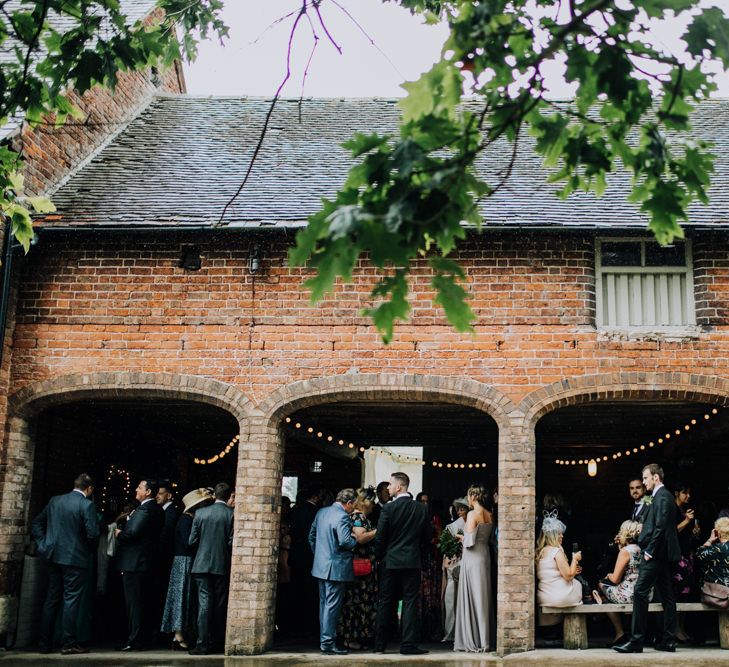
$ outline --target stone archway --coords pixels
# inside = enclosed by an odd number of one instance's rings
[[[248,454],[246,482],[253,485],[244,490],[248,515],[237,525],[239,533],[256,538],[246,542],[246,552],[252,556],[251,561],[236,560],[231,584],[242,594],[246,581],[252,577],[265,585],[265,597],[256,601],[256,608],[250,610],[248,620],[240,617],[238,627],[229,627],[229,642],[232,653],[256,653],[267,649],[272,642],[278,536],[278,521],[262,522],[258,517],[271,516],[271,510],[277,507],[282,473],[284,446],[280,421],[298,409],[319,404],[352,400],[367,401],[409,400],[455,403],[481,410],[495,420],[499,429],[499,477],[500,511],[511,516],[532,516],[534,512],[533,474],[529,475],[531,453],[512,437],[512,428],[523,421],[521,415],[509,398],[491,386],[463,378],[401,374],[363,374],[311,379],[284,386],[269,396],[258,407],[262,417],[254,421],[254,429]],[[515,563],[524,569],[525,541],[531,541],[531,529],[526,532],[520,520],[508,523],[500,533],[499,554],[502,576],[508,576],[499,591],[499,616],[497,624],[497,645],[501,653],[529,650],[533,645],[531,622],[533,586],[530,575],[512,573]]]
[[[18,589],[26,536],[27,516],[35,448],[31,432],[31,420],[47,408],[60,404],[93,399],[173,399],[209,404],[226,410],[238,421],[241,435],[241,450],[245,447],[246,435],[256,411],[248,398],[234,386],[205,377],[164,373],[118,372],[95,373],[67,375],[39,382],[21,389],[9,398],[4,457],[1,482],[0,517],[3,529],[0,535],[0,594],[14,596]]]
[[[685,412],[696,406],[716,405],[729,406],[729,379],[714,376],[671,372],[617,372],[567,378],[535,390],[525,396],[517,406],[523,416],[522,433],[525,445],[534,451],[536,460],[540,458],[539,452],[545,444],[545,432],[539,428],[552,428],[558,423],[563,427],[581,410],[590,410],[589,415],[621,410],[621,414],[642,411],[644,415],[655,414],[657,422],[673,410]],[[648,452],[655,451],[659,464],[664,454],[657,446],[655,450],[648,449],[663,440],[653,436],[648,446],[647,439],[632,444],[620,444],[617,448],[627,450],[623,456],[619,453],[617,463],[605,456],[603,465],[624,463],[630,465],[635,458],[649,456]],[[600,420],[587,418],[588,429],[600,430]],[[550,490],[560,490],[568,488],[553,481]],[[595,521],[595,525],[608,526],[603,516]],[[555,422],[558,415],[565,412],[569,414],[562,422]],[[529,543],[529,557],[534,558],[534,542]],[[553,433],[572,433],[568,427]],[[609,513],[618,505],[608,503]],[[650,462],[651,458],[643,458],[641,465]],[[628,474],[639,474],[640,466]],[[547,426],[543,420],[556,419]],[[605,504],[605,495],[600,495],[600,501]],[[612,537],[612,525],[606,531]],[[670,427],[671,433],[663,437],[670,438],[673,431]],[[557,468],[564,472],[570,468]],[[540,472],[539,483],[544,479]],[[608,484],[615,484],[612,478]],[[610,538],[603,540],[606,545]],[[605,441],[611,442],[609,435]],[[624,431],[630,431],[629,425]],[[690,436],[682,435],[682,439]]]

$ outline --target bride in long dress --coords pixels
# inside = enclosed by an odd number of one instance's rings
[[[491,604],[491,564],[489,544],[493,526],[492,513],[483,505],[487,502],[488,492],[483,486],[474,485],[469,488],[467,495],[471,509],[467,516],[463,537],[463,547],[456,606],[455,651],[486,652],[490,648],[492,611]]]

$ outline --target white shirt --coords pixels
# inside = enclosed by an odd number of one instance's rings
[[[402,497],[410,497],[410,494],[406,491],[407,492],[401,492],[393,499],[396,500]]]
[[[73,491],[77,492],[84,496],[85,499],[87,497],[86,494],[83,490],[77,489],[74,488]]]
[[[652,497],[656,497],[655,496],[658,490],[664,486],[661,482],[654,487],[654,488],[652,492]]]
[[[153,498],[148,498],[144,500],[140,503],[140,507],[141,506],[153,500]]]
[[[219,499],[218,499],[214,501],[216,504],[218,503],[222,504],[227,505],[227,502]]]
[[[171,504],[172,506],[172,501],[169,501],[163,504],[163,510],[166,510]]]

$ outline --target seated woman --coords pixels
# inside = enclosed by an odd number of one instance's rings
[[[704,582],[718,583],[729,587],[729,518],[723,517],[716,520],[710,537],[702,546],[697,549],[696,555],[701,565]]]
[[[602,604],[603,598],[610,603],[621,604],[632,604],[635,584],[638,578],[638,568],[642,551],[636,542],[642,528],[640,523],[628,520],[623,522],[615,539],[620,549],[613,572],[608,574],[605,579],[599,582],[600,595],[597,591],[593,591],[593,595],[598,604]],[[619,613],[609,612],[608,616],[614,626],[615,636],[611,646],[625,642],[628,638],[624,633],[621,616]]]
[[[575,578],[581,571],[580,563],[582,556],[581,552],[573,553],[569,561],[562,547],[563,538],[567,527],[556,516],[555,512],[546,515],[543,521],[536,548],[537,596],[539,606],[562,607],[569,607],[582,604],[582,586]],[[539,611],[539,625],[545,626],[556,625],[562,619],[560,614],[543,614]]]

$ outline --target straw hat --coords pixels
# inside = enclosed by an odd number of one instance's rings
[[[453,501],[453,506],[460,505],[464,506],[468,508],[470,505],[468,498],[464,497],[460,498],[458,498]]]
[[[213,496],[207,488],[198,488],[186,494],[183,498],[184,511],[187,512],[204,502],[213,501]]]

